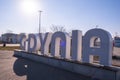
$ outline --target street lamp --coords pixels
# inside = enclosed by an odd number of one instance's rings
[[[39,34],[41,31],[41,12],[43,11],[39,10]]]

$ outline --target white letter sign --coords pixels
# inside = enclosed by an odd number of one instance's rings
[[[86,33],[83,39],[83,46],[82,61],[85,62],[90,63],[90,55],[95,55],[100,57],[100,64],[107,66],[109,65],[110,66],[112,62],[112,38],[110,34],[106,31],[101,29],[99,29],[95,28],[97,29],[92,29],[86,32]],[[96,37],[100,38],[100,47],[99,48],[97,47],[90,47],[92,37],[93,38]]]

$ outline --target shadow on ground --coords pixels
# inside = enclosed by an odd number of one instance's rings
[[[50,66],[49,66],[45,64],[39,63],[32,61],[21,58],[19,58],[15,61],[13,69],[16,74],[16,75],[21,76],[27,75],[25,76],[27,76],[27,80],[90,80],[90,79],[84,76],[82,76],[78,74],[67,71],[60,69]]]

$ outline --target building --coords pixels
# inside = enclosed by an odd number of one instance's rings
[[[115,38],[114,36],[114,46],[116,47],[120,47],[120,37],[116,36]]]
[[[14,44],[18,43],[18,34],[10,33],[4,33],[6,34],[2,34],[1,39],[3,43],[9,43]]]

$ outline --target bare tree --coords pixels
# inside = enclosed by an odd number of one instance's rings
[[[65,32],[66,30],[64,26],[58,25],[52,25],[50,28],[52,32],[61,31],[61,32]]]

